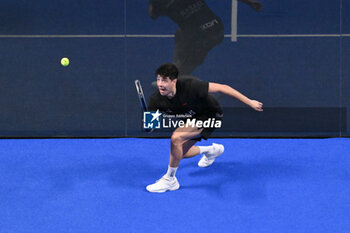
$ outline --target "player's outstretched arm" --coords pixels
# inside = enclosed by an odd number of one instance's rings
[[[261,102],[254,100],[252,100],[242,94],[236,90],[231,87],[230,86],[216,83],[209,82],[209,87],[208,92],[211,93],[221,93],[235,98],[246,104],[254,109],[254,110],[259,111],[263,111],[263,105]]]

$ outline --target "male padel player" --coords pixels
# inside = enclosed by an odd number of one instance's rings
[[[224,37],[224,27],[222,21],[208,6],[204,0],[150,0],[148,10],[149,15],[152,19],[156,19],[161,16],[167,16],[179,26],[175,34],[174,56],[173,59],[174,64],[178,67],[180,75],[186,75],[190,74],[201,64],[202,64],[209,51],[217,45],[221,43]],[[255,11],[260,11],[261,5],[258,0],[239,0],[252,7]]]
[[[150,98],[148,107],[150,111],[158,111],[172,115],[191,115],[191,120],[206,122],[220,122],[223,114],[220,104],[208,93],[221,93],[235,98],[248,105],[257,111],[263,111],[262,106],[263,104],[255,100],[251,100],[239,92],[227,85],[203,81],[189,78],[183,79],[178,79],[178,69],[174,64],[169,63],[159,66],[156,72],[158,89]],[[210,166],[218,156],[224,152],[224,146],[219,144],[214,143],[210,146],[194,146],[195,143],[203,138],[207,139],[214,130],[216,125],[212,124],[203,124],[195,125],[191,124],[176,128],[172,134],[171,139],[169,164],[167,172],[162,178],[155,183],[147,186],[146,189],[150,192],[164,192],[170,190],[177,190],[180,186],[175,176],[177,169],[182,158],[189,158],[199,154],[203,154],[197,166],[204,167]]]

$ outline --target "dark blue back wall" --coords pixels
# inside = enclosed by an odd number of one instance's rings
[[[155,79],[154,70],[162,63],[172,61],[174,46],[174,33],[178,27],[169,18],[161,17],[153,21],[147,14],[148,0],[107,0],[102,2],[95,0],[79,0],[71,2],[61,0],[43,1],[16,0],[4,0],[0,4],[0,137],[103,136],[163,136],[169,133],[160,132],[150,135],[141,131],[141,112],[133,81],[141,79],[146,97],[152,94],[151,82]],[[226,37],[222,43],[210,51],[203,64],[196,69],[193,74],[204,80],[228,84],[250,97],[264,102],[265,111],[261,113],[255,112],[237,101],[224,96],[219,99],[225,111],[224,127],[213,136],[350,136],[349,116],[350,102],[350,39],[350,2],[341,0],[285,1],[261,0],[263,7],[262,12],[256,12],[242,2],[238,2],[238,42],[231,42],[231,0],[206,0],[207,4],[223,20]],[[60,66],[61,57],[69,57],[71,64],[67,67]]]

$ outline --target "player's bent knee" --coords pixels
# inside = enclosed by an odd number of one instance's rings
[[[180,145],[184,143],[185,141],[183,135],[180,133],[174,132],[171,137],[171,143],[175,145]]]

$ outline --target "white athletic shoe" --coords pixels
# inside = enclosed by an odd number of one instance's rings
[[[220,144],[213,143],[212,146],[212,148],[207,152],[205,154],[204,152],[202,157],[198,163],[198,166],[201,167],[207,167],[211,165],[215,160],[215,158],[221,155],[224,151],[224,146]]]
[[[177,181],[176,177],[172,178],[165,177],[165,175],[160,179],[158,180],[153,184],[147,186],[146,189],[150,192],[162,193],[169,190],[169,191],[173,191],[179,189],[180,186],[178,180]]]

